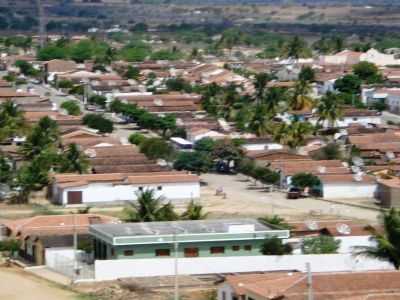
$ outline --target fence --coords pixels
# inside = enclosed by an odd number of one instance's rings
[[[73,249],[69,248],[53,248],[51,249],[46,249],[45,257],[46,259],[46,266],[57,272],[66,276],[70,278],[75,281],[78,280],[86,280],[94,278],[94,266],[91,262],[90,256],[83,252],[78,250],[76,254],[76,261],[75,258],[75,253]]]
[[[371,270],[394,269],[389,263],[366,257],[357,257],[350,254],[325,254],[321,255],[296,255],[274,256],[253,256],[231,257],[178,258],[178,273],[182,275],[201,274],[248,272],[296,270],[303,271],[307,262],[311,263],[312,272],[367,271]],[[112,280],[120,278],[129,277],[174,276],[174,268],[175,260],[172,258],[155,258],[153,259],[143,259],[99,260],[95,261],[95,280],[99,281],[106,280]]]

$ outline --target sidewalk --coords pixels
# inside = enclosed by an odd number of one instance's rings
[[[35,266],[33,267],[29,267],[25,268],[25,272],[26,271],[37,276],[49,281],[54,282],[60,284],[64,286],[70,286],[71,284],[71,279],[46,267],[47,266]]]

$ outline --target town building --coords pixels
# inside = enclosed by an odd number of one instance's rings
[[[277,230],[262,224],[255,220],[249,219],[222,219],[217,220],[182,221],[168,222],[133,223],[102,225],[92,225],[89,230],[94,239],[94,251],[95,259],[130,259],[153,258],[174,257],[174,249],[178,246],[178,256],[191,258],[198,257],[214,257],[247,256],[261,255],[261,247],[265,238],[274,236],[284,239],[289,237],[289,230]]]
[[[192,199],[196,199],[200,197],[200,181],[198,176],[184,172],[168,171],[169,172],[123,174],[119,173],[97,174],[56,174],[53,179],[51,198],[54,203],[62,205],[84,204],[89,205],[104,203],[120,203],[124,201],[133,201],[137,199],[138,193],[148,190],[154,190],[156,197],[162,197],[167,201],[183,201]]]

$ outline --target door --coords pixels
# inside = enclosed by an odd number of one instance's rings
[[[69,191],[67,194],[67,204],[81,204],[82,202],[82,191]]]

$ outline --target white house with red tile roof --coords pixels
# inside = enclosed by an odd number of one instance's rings
[[[166,172],[125,174],[119,173],[97,174],[58,174],[54,176],[52,187],[52,202],[63,205],[84,204],[116,203],[124,201],[133,201],[137,199],[137,195],[142,191],[149,190],[154,190],[156,197],[162,197],[168,201],[173,200],[182,201],[200,198],[200,191],[199,176],[184,172],[168,171]]]

